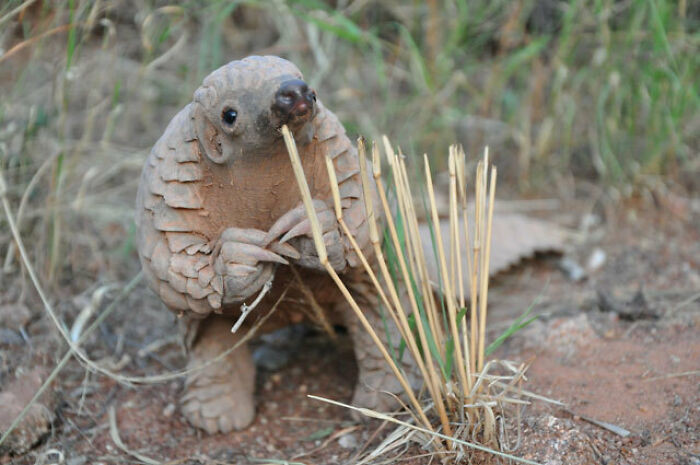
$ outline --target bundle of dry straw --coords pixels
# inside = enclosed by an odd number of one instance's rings
[[[476,207],[472,226],[468,227],[467,189],[465,154],[461,147],[451,146],[449,154],[449,250],[443,242],[428,159],[424,155],[425,183],[429,201],[428,208],[435,239],[432,244],[439,273],[439,285],[432,281],[429,273],[404,157],[396,153],[387,138],[382,139],[396,198],[395,212],[388,199],[381,171],[380,151],[375,143],[372,147],[372,171],[382,204],[373,206],[364,141],[358,140],[361,176],[370,236],[376,258],[376,267],[372,266],[352,236],[343,218],[339,193],[332,160],[325,156],[338,223],[350,241],[374,285],[386,312],[396,325],[402,337],[402,344],[412,357],[423,379],[423,392],[415,392],[403,371],[376,332],[384,329],[372,327],[344,283],[329,263],[319,224],[294,140],[286,125],[282,130],[295,174],[312,227],[314,240],[320,260],[381,352],[403,388],[408,404],[403,406],[410,415],[406,422],[384,413],[351,406],[314,396],[310,397],[354,409],[365,415],[399,424],[398,429],[360,463],[370,460],[406,444],[409,437],[444,459],[461,461],[469,458],[468,449],[477,449],[524,463],[535,463],[509,454],[505,413],[509,407],[528,403],[522,399],[530,394],[519,388],[526,367],[503,361],[485,361],[486,323],[489,276],[490,241],[497,170],[488,162],[488,150],[478,165],[474,182]],[[377,222],[378,210],[386,217],[388,239],[384,245]],[[466,271],[460,259],[463,253],[469,257]]]

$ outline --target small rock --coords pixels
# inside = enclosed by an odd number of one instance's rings
[[[9,452],[16,454],[21,454],[27,451],[40,440],[42,436],[48,433],[55,416],[53,405],[53,398],[49,396],[45,396],[31,406],[27,414],[9,436],[0,448],[0,453]],[[28,403],[41,386],[48,373],[38,368],[20,375],[16,380],[9,383],[0,394],[0,433],[4,433]]]
[[[23,345],[24,341],[20,334],[14,330],[8,328],[0,328],[0,345],[16,346]]]
[[[162,415],[167,418],[167,417],[171,417],[175,411],[175,406],[173,403],[169,403],[163,410]]]
[[[19,330],[19,328],[25,327],[29,322],[32,316],[31,312],[26,305],[19,303],[11,303],[7,304],[0,304],[0,320],[4,328],[8,328],[14,330]]]
[[[580,264],[570,257],[565,256],[559,261],[558,266],[570,281],[578,282],[586,278],[586,272]]]
[[[85,465],[87,462],[87,457],[83,455],[79,456],[68,459],[66,462],[66,465]]]
[[[253,359],[258,367],[271,371],[275,371],[285,366],[289,361],[292,355],[296,353],[301,345],[302,340],[304,336],[309,330],[306,326],[298,324],[285,327],[273,332],[262,335],[259,341],[260,345],[254,348],[253,353]]]
[[[652,436],[651,431],[647,429],[643,429],[640,433],[639,436],[641,440],[641,444],[644,446],[649,446],[652,442]]]
[[[585,465],[599,462],[590,446],[588,436],[580,430],[571,420],[544,415],[528,421],[519,451],[520,456],[547,465]]]
[[[66,465],[85,465],[87,462],[87,457],[83,455],[79,456],[68,459],[66,462]]]
[[[212,454],[212,458],[219,462],[219,461],[228,463],[232,462],[236,462],[236,460],[240,458],[240,452],[234,449],[228,448],[224,448]]]
[[[358,444],[356,438],[353,434],[349,433],[342,436],[338,439],[338,443],[342,448],[347,449],[352,449],[356,448]]]
[[[577,354],[579,349],[595,343],[599,339],[585,314],[579,314],[572,317],[562,317],[545,320],[536,320],[520,331],[513,339],[513,344],[521,344],[523,349],[547,350],[566,359],[573,357]]]
[[[609,290],[601,288],[597,289],[598,299],[598,307],[603,312],[607,312],[616,313],[621,320],[633,321],[645,319],[657,319],[661,317],[661,312],[647,300],[641,286],[631,299],[627,301],[622,301],[613,296]]]
[[[257,366],[266,370],[273,371],[279,370],[286,365],[289,360],[289,353],[282,349],[265,345],[253,349],[253,359],[256,365]]]
[[[587,232],[594,228],[598,226],[602,223],[602,219],[599,215],[591,213],[586,215],[582,216],[579,226],[579,229],[583,232]]]
[[[304,325],[291,325],[272,332],[261,335],[260,339],[266,343],[274,346],[291,348],[295,346],[298,347],[301,340],[308,331],[308,328]]]
[[[599,248],[595,248],[588,258],[586,266],[588,273],[592,273],[600,269],[605,263],[607,258],[606,254],[603,250]]]

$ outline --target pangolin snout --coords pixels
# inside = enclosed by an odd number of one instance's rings
[[[285,119],[293,119],[297,117],[303,117],[313,113],[316,100],[316,94],[303,80],[297,79],[294,79],[283,82],[280,86],[279,90],[276,92],[273,107],[274,111],[286,117]]]

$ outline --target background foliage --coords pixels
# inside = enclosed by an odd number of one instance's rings
[[[295,1],[192,1],[179,2],[112,0],[10,0],[0,7],[0,162],[24,235],[31,237],[36,260],[45,278],[54,284],[71,280],[87,285],[103,274],[121,274],[138,268],[133,252],[133,205],[141,164],[172,116],[188,101],[204,76],[223,63],[251,54],[277,54],[295,61],[328,107],[337,113],[351,134],[374,138],[385,132],[410,155],[433,154],[435,167],[444,168],[448,145],[458,140],[473,157],[488,143],[507,182],[498,189],[511,195],[585,196],[592,188],[617,197],[659,188],[696,193],[700,176],[700,100],[698,96],[700,67],[700,3],[683,0],[463,1],[396,2],[299,0]],[[5,272],[16,266],[6,225],[0,217],[0,257]]]

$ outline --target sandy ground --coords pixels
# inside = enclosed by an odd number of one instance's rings
[[[700,228],[691,211],[686,218],[633,204],[626,206],[624,215],[577,236],[567,256],[584,267],[593,253],[606,259],[579,282],[574,282],[560,269],[558,257],[540,257],[496,278],[491,294],[490,329],[495,336],[533,302],[540,318],[505,343],[494,356],[530,364],[526,389],[565,403],[564,407],[537,401],[523,410],[517,455],[547,464],[699,464],[700,388],[698,381],[700,365]],[[335,344],[315,330],[293,330],[286,339],[266,343],[258,376],[258,417],[246,431],[227,435],[204,436],[183,421],[175,405],[183,386],[181,378],[155,385],[129,386],[90,372],[72,360],[56,378],[13,453],[0,456],[0,463],[56,463],[61,456],[67,464],[143,462],[120,449],[114,428],[126,449],[163,463],[220,464],[227,463],[356,463],[358,454],[371,449],[392,429],[375,421],[358,425],[345,410],[306,398],[309,393],[349,402],[356,370],[348,337]],[[150,375],[184,367],[185,359],[178,345],[173,319],[147,290],[139,288],[103,323],[86,348],[92,358],[126,375]],[[35,308],[28,308],[25,321],[11,323],[0,332],[3,393],[8,401],[23,406],[65,351],[38,303]],[[424,451],[415,444],[400,452],[402,463],[431,463]],[[64,312],[84,306],[91,296],[78,296]],[[575,226],[581,214],[559,217],[566,226]],[[474,462],[492,463],[489,458],[475,454]],[[110,428],[110,410],[114,410],[114,426]]]

